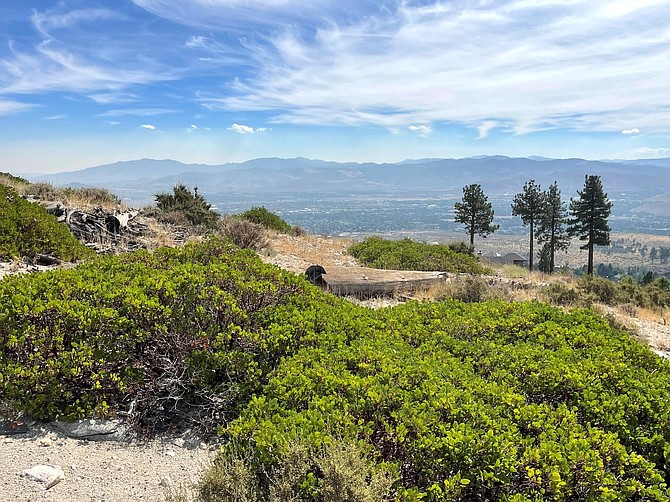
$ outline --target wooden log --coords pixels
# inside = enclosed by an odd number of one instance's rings
[[[327,290],[336,295],[341,296],[371,297],[376,296],[385,296],[397,293],[425,289],[445,281],[446,274],[442,272],[431,272],[384,270],[361,267],[328,267],[325,274],[321,277]]]

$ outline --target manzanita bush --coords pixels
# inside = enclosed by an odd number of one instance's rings
[[[324,471],[332,452],[349,452],[364,467],[365,479],[394,480],[386,497],[404,500],[668,500],[670,464],[670,364],[590,310],[564,311],[538,302],[465,304],[451,300],[434,303],[414,303],[373,311],[330,296],[295,276],[263,263],[253,254],[218,239],[177,249],[99,257],[74,269],[0,280],[0,401],[40,419],[122,414],[141,431],[149,433],[176,427],[198,427],[203,434],[219,433],[225,445],[220,454],[220,465],[243,462],[257,500],[265,500],[278,490],[275,477],[291,472],[291,484],[280,492],[297,500],[320,500],[333,489],[334,470]],[[286,466],[297,450],[301,462]]]

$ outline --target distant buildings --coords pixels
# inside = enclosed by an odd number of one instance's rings
[[[481,257],[493,263],[504,265],[515,265],[523,267],[528,267],[528,262],[527,258],[515,252],[511,252],[504,254],[497,252],[490,252],[492,253],[483,254]]]

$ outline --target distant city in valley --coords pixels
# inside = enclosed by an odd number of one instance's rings
[[[197,188],[220,213],[239,213],[253,206],[263,206],[311,232],[332,235],[350,235],[376,233],[404,233],[438,240],[442,233],[462,232],[462,225],[454,223],[454,203],[461,198],[463,185],[479,182],[493,204],[500,234],[514,235],[527,233],[519,218],[511,216],[511,200],[527,180],[534,179],[545,189],[556,180],[566,203],[581,188],[586,174],[600,175],[610,199],[614,204],[610,224],[613,232],[670,235],[670,158],[623,161],[589,161],[580,159],[512,158],[499,156],[457,159],[420,159],[391,164],[340,163],[306,159],[256,159],[242,163],[218,165],[183,164],[176,161],[143,159],[94,167],[79,171],[34,177],[61,186],[100,186],[114,191],[130,205],[137,207],[153,203],[155,193],[169,191],[177,182]]]

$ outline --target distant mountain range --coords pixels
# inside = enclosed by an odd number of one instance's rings
[[[602,177],[605,188],[610,194],[628,194],[640,201],[670,192],[670,158],[625,161],[621,160],[595,161],[580,159],[551,159],[542,157],[516,158],[501,156],[485,156],[459,159],[411,159],[396,163],[342,163],[302,158],[260,158],[244,162],[218,165],[186,164],[173,160],[142,159],[97,166],[77,171],[39,176],[39,180],[48,181],[60,186],[94,186],[103,187],[137,200],[151,200],[155,193],[168,190],[177,183],[198,187],[202,193],[249,193],[258,194],[314,192],[333,194],[399,194],[412,191],[441,192],[459,195],[463,186],[472,183],[480,183],[487,194],[504,195],[519,192],[526,181],[533,179],[545,188],[556,180],[564,194],[570,196],[583,185],[585,174],[596,174]],[[670,214],[670,208],[665,204],[653,204],[649,212],[657,212],[659,207]],[[636,210],[645,210],[643,206]]]

